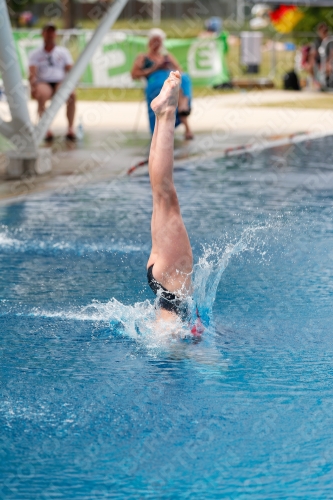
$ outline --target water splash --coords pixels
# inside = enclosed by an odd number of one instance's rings
[[[109,337],[116,335],[123,335],[143,343],[151,348],[160,348],[171,342],[176,338],[187,339],[190,335],[190,327],[179,319],[171,332],[167,325],[156,320],[156,305],[147,300],[130,306],[124,305],[113,297],[110,301],[103,303],[95,301],[88,305],[71,311],[49,311],[34,309],[29,315],[80,321],[87,321],[107,325],[106,329],[94,329],[98,338],[102,335]],[[205,338],[209,338],[214,330],[212,311],[219,283],[226,268],[233,257],[247,251],[253,251],[260,248],[265,241],[257,233],[273,226],[267,224],[260,226],[252,226],[244,231],[236,242],[222,245],[217,243],[205,246],[203,252],[194,268],[193,283],[194,287],[193,308],[193,320],[196,318],[195,311],[197,305],[201,318],[205,325]]]
[[[216,296],[217,290],[223,274],[227,267],[231,258],[246,251],[253,251],[260,248],[265,244],[264,240],[258,237],[258,232],[267,230],[273,227],[278,228],[277,224],[267,223],[263,225],[252,226],[244,230],[239,239],[234,243],[229,243],[223,248],[217,244],[210,245],[203,248],[203,254],[199,259],[198,263],[194,266],[193,276],[194,298],[200,312],[200,316],[206,325],[211,324],[212,318],[212,311]],[[265,250],[261,255],[265,255]]]
[[[172,324],[172,331],[170,330],[171,326],[161,322],[157,322],[155,305],[149,301],[139,302],[129,306],[125,305],[114,298],[105,303],[95,301],[88,305],[74,310],[64,311],[49,311],[36,308],[29,313],[29,317],[56,318],[66,321],[76,321],[91,322],[93,326],[92,340],[100,339],[106,340],[116,336],[123,336],[133,340],[149,349],[151,355],[169,348],[176,339],[190,337],[189,329],[179,320]]]
[[[148,320],[155,317],[155,313],[154,306],[147,300],[140,303],[136,303],[132,306],[128,306],[123,304],[114,298],[105,303],[94,301],[90,304],[73,310],[65,311],[50,311],[34,308],[29,314],[29,316],[37,317],[57,318],[64,320],[70,320],[87,322],[108,324],[116,333],[125,333],[129,336],[135,339],[141,334],[136,325],[142,320]]]

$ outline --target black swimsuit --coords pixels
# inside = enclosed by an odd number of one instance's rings
[[[174,293],[170,292],[154,278],[152,270],[153,268],[153,264],[148,268],[147,275],[148,283],[150,287],[155,294],[159,296],[158,302],[160,307],[165,310],[173,312],[180,316],[183,319],[187,319],[189,315],[188,306],[186,302],[180,298],[175,295]]]
[[[52,88],[53,92],[56,90],[57,85],[60,85],[58,84],[62,82],[44,82],[47,83]]]

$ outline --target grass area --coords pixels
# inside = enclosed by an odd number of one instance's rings
[[[128,89],[88,88],[76,88],[76,94],[78,99],[84,101],[94,101],[117,102],[130,102],[141,101],[143,98],[143,89]]]
[[[177,18],[161,19],[161,23],[159,27],[164,30],[169,37],[176,38],[186,38],[197,37],[200,32],[204,29],[204,25],[206,18],[202,17],[200,21],[198,16],[191,17],[191,13],[188,16],[184,15]],[[142,30],[148,30],[156,26],[151,18],[144,19],[140,19],[141,16],[134,16],[133,19],[118,19],[114,24],[113,29]],[[251,31],[250,25],[248,20],[241,26],[236,19],[229,18],[223,20],[223,24],[224,30],[235,33],[239,33],[242,31]],[[98,22],[90,19],[77,19],[76,24],[76,28],[95,29]],[[270,25],[266,28],[260,30],[264,36],[272,38],[277,32]],[[35,27],[41,27],[45,24],[50,21],[50,17],[40,17],[37,21]],[[52,17],[52,21],[60,28],[64,27],[63,17]],[[34,0],[35,3],[49,3],[49,0]],[[61,12],[54,10],[55,16]]]
[[[293,51],[275,51],[274,61],[271,50],[263,51],[262,54],[262,62],[260,68],[260,73],[255,75],[246,75],[245,70],[240,63],[240,46],[233,46],[229,48],[229,52],[227,55],[227,62],[230,73],[233,78],[243,78],[249,79],[266,78],[271,79],[274,83],[276,88],[282,88],[283,82],[283,75],[294,68],[295,52]]]
[[[95,88],[77,88],[76,92],[78,100],[89,101],[121,102],[134,102],[144,100],[144,89],[137,89]],[[194,98],[215,96],[222,92],[224,94],[237,92],[232,90],[221,91],[215,90],[209,87],[197,87],[193,89],[193,94]]]
[[[126,102],[136,102],[144,99],[144,93],[143,89],[118,89],[96,88],[78,88],[76,91],[78,99],[84,101]],[[290,108],[304,109],[333,109],[333,94],[316,94],[311,98],[303,98],[301,93],[295,92],[295,98],[280,102],[272,102],[256,105],[254,104],[249,106],[254,107]],[[200,87],[193,89],[194,98],[199,98],[241,92],[237,90],[215,90],[209,87]]]
[[[246,77],[247,78],[268,78],[272,80],[277,88],[282,88],[283,75],[294,67],[295,53],[292,51],[276,51],[274,59],[270,50],[263,50],[260,71],[259,75],[246,75],[243,68],[240,64],[240,46],[230,46],[227,56],[227,62],[230,73],[234,78]],[[163,19],[160,26],[164,30],[169,38],[194,38],[198,36],[204,28],[204,18],[201,23],[196,20],[195,22],[182,19]],[[139,20],[121,19],[114,24],[113,29],[120,30],[150,30],[153,26],[152,20],[148,19]],[[95,29],[98,23],[85,19],[78,21],[77,26],[84,29]],[[240,27],[232,21],[224,22],[224,28],[235,34],[239,33]],[[267,29],[264,33],[263,45],[274,36],[274,31]],[[78,54],[78,52],[74,42],[70,48],[75,60]],[[52,19],[59,28],[63,28],[63,22],[62,18]],[[37,27],[43,26],[49,19],[40,17]],[[283,41],[292,41],[292,34],[289,38],[283,38]],[[130,96],[127,100],[133,100]]]
[[[297,95],[294,100],[284,101],[285,102],[267,103],[253,106],[258,107],[287,108],[308,109],[314,109],[333,110],[333,95],[324,95],[320,94],[316,97],[308,99],[302,99],[301,94],[296,93]]]
[[[169,38],[194,38],[198,36],[200,32],[202,32],[204,28],[204,19],[202,23],[194,22],[188,22],[187,20],[171,19],[163,20],[159,26],[162,30],[164,30]],[[153,21],[149,19],[137,20],[135,17],[133,20],[129,19],[121,19],[116,21],[112,29],[117,30],[130,30],[139,31],[143,30],[147,31],[154,27]],[[82,29],[96,29],[99,23],[88,19],[78,20],[76,27]],[[35,28],[41,28],[51,19],[47,18],[40,18],[34,27]],[[59,29],[62,29],[64,25],[62,18],[52,19]]]

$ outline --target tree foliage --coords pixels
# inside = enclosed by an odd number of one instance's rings
[[[33,0],[6,0],[7,5],[9,13],[11,17],[15,16],[15,14],[17,14],[26,10],[29,10],[29,6],[33,3]]]
[[[325,22],[333,31],[333,8],[327,7],[303,7],[302,10],[305,14],[303,18],[297,25],[294,29],[294,32],[315,32],[317,25],[321,22]]]

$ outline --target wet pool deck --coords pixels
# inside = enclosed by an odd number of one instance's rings
[[[97,102],[79,101],[77,107],[77,119],[81,119],[84,129],[84,140],[76,144],[67,144],[64,138],[66,128],[65,109],[61,109],[54,121],[52,129],[57,137],[53,144],[52,172],[38,177],[29,177],[16,181],[6,180],[5,169],[5,156],[0,154],[0,199],[6,199],[47,190],[62,192],[74,190],[85,184],[103,181],[108,182],[119,176],[126,175],[129,168],[147,157],[150,143],[145,102]],[[296,101],[320,99],[321,95],[310,92],[253,91],[245,93],[219,94],[215,96],[197,98],[194,102],[193,112],[190,119],[196,139],[187,143],[183,140],[181,127],[176,131],[176,160],[194,157],[203,159],[208,156],[219,156],[230,150],[246,145],[254,146],[287,137],[291,134],[333,134],[333,109],[305,109],[293,107]],[[0,103],[0,114],[3,119],[9,119],[7,103]],[[36,121],[36,102],[30,101],[29,108],[32,119]],[[0,151],[4,151],[5,143],[0,141]],[[277,106],[290,101],[290,107]],[[268,106],[275,103],[275,107]]]

